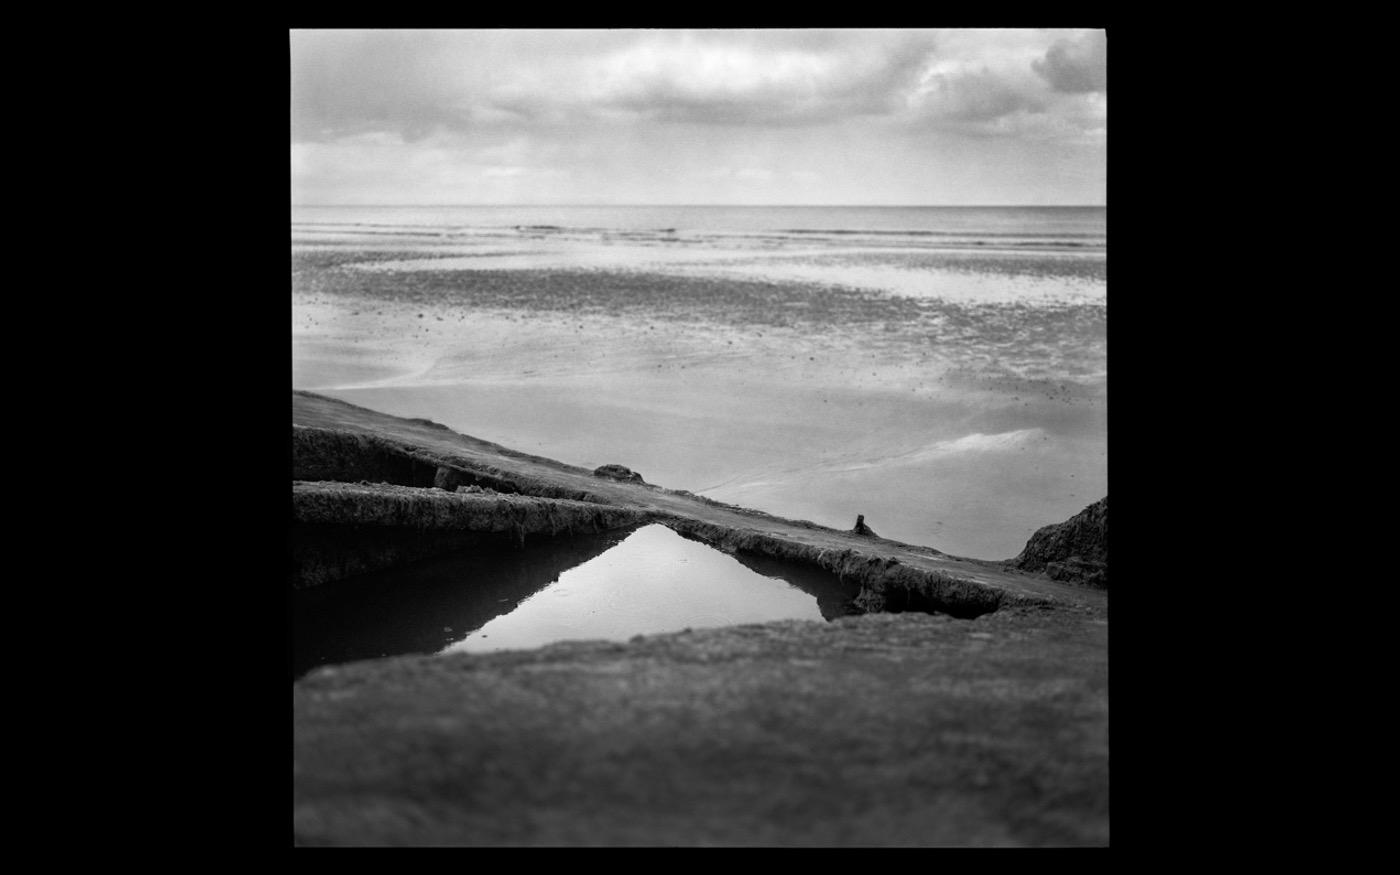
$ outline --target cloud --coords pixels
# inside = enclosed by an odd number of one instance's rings
[[[957,40],[947,39],[907,102],[906,120],[909,130],[981,138],[994,137],[1039,142],[1053,140],[1089,142],[1103,139],[1106,122],[1107,92],[1092,90],[1068,91],[1103,81],[1102,32],[1066,34],[1023,31],[999,32],[956,32]]]
[[[1021,85],[984,69],[978,72],[953,75],[936,74],[927,82],[927,89],[922,97],[923,111],[931,118],[956,122],[986,122],[1021,111],[1040,112],[1045,109],[1045,101]]]
[[[1082,166],[1073,179],[1100,180],[1106,125],[1106,91],[1082,90],[1102,81],[1102,34],[1085,31],[999,30],[753,30],[291,31],[290,94],[293,183],[303,201],[394,199],[472,202],[573,199],[696,202],[770,200],[861,202],[923,200],[1022,202],[1041,199],[1087,202],[1102,196],[1066,188],[1067,173],[1029,180],[1016,167],[1068,167],[1071,153]]]
[[[1044,58],[1034,62],[1031,67],[1050,84],[1055,91],[1073,94],[1107,91],[1106,34],[1102,31],[1094,31],[1078,39],[1062,39],[1055,42],[1046,53]]]
[[[456,121],[454,89],[433,70],[440,40],[429,34],[408,34],[392,31],[378,32],[332,31],[328,32],[293,32],[291,43],[291,117],[293,142],[327,141],[370,132],[395,131],[408,141],[419,140],[440,124]]]
[[[597,60],[587,71],[580,96],[588,105],[624,111],[647,120],[726,124],[747,123],[782,124],[825,123],[856,116],[885,113],[896,107],[916,81],[934,45],[927,34],[876,31],[852,34],[843,41],[830,34],[744,32],[660,33]]]
[[[725,127],[819,126],[871,119],[951,130],[981,128],[1008,116],[1060,112],[1057,96],[1104,92],[1106,43],[1103,32],[1043,32],[1032,30],[795,30],[293,31],[291,40],[292,142],[328,142],[374,132],[392,132],[410,144],[437,136],[673,123]]]
[[[324,141],[374,130],[393,129],[412,142],[436,132],[641,121],[713,124],[812,124],[891,111],[915,84],[934,45],[932,34],[922,31],[842,30],[649,31],[301,31],[292,33],[292,141]]]

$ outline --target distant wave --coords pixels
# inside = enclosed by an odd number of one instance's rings
[[[825,237],[856,241],[860,238],[883,241],[926,241],[940,248],[1059,249],[1106,250],[1106,238],[1103,233],[1068,231],[1019,231],[906,229],[902,230],[845,228],[788,228],[764,231],[742,230],[719,231],[713,230],[678,231],[686,241],[770,241],[816,240]],[[404,236],[457,237],[509,235],[568,238],[574,237],[631,240],[677,239],[678,227],[605,227],[593,225],[525,224],[473,225],[318,221],[293,221],[292,230],[302,233],[341,233],[368,236]]]
[[[1101,233],[1089,232],[1002,232],[978,230],[963,231],[949,230],[895,230],[849,229],[841,228],[829,229],[790,228],[792,229],[777,229],[778,233],[813,235],[909,236],[920,237],[964,237],[987,238],[1098,238],[1105,236]]]
[[[967,230],[824,228],[774,228],[768,233],[808,235],[914,236],[941,237],[1032,238],[1092,238],[1106,236],[1101,232],[1031,232],[996,231],[977,229]],[[474,229],[565,232],[653,233],[657,232],[676,233],[676,227],[640,228],[590,226],[584,225],[576,226],[549,224],[475,225],[356,222],[316,221],[292,221],[291,227],[433,229]],[[755,232],[735,229],[734,234],[750,234]],[[717,233],[712,228],[706,233]]]
[[[660,234],[674,234],[678,231],[675,227],[655,228],[612,228],[592,226],[570,226],[547,224],[481,225],[456,225],[322,221],[302,222],[293,221],[290,226],[295,230],[353,232],[365,234],[432,235],[512,231],[528,234],[549,234],[560,235],[583,234],[627,236],[646,236]]]
[[[356,232],[362,236],[419,237],[452,235],[452,232],[424,228],[417,230],[361,230]],[[307,233],[334,233],[339,229],[330,229],[322,227],[294,229]],[[456,236],[465,236],[458,233]]]
[[[341,222],[316,221],[312,222],[299,222],[294,221],[290,224],[294,228],[410,228],[427,230],[447,227],[440,225],[419,225],[400,223]]]

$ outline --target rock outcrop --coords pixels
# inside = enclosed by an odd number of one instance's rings
[[[1107,496],[1064,522],[1046,526],[1034,532],[1021,554],[1010,563],[1021,570],[1044,573],[1053,580],[1087,585],[1103,589],[1108,589]]]
[[[597,468],[593,472],[595,476],[608,478],[625,482],[645,483],[641,475],[624,466],[617,464],[608,464]]]

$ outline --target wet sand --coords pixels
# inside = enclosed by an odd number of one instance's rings
[[[1045,521],[1067,518],[1107,492],[1105,274],[1101,256],[910,251],[889,247],[731,249],[657,241],[645,246],[529,240],[445,246],[423,241],[302,245],[293,250],[293,385],[388,413],[433,419],[456,430],[584,467],[616,462],[641,472],[647,481],[786,516],[848,529],[859,512],[880,535],[970,557],[1010,558]]]

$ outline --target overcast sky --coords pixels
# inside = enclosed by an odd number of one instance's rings
[[[1106,33],[1098,30],[849,30],[664,30],[292,31],[290,37],[292,200],[304,204],[1104,204],[1106,171]]]

